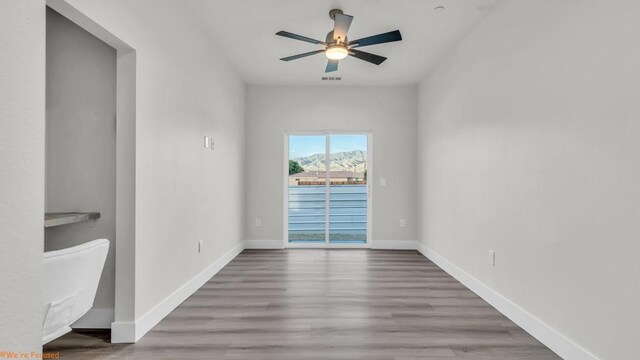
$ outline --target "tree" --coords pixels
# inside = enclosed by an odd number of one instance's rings
[[[367,171],[365,168],[364,175],[364,180],[367,180]]]
[[[304,172],[304,170],[302,166],[296,161],[292,160],[289,160],[289,175],[291,175]]]

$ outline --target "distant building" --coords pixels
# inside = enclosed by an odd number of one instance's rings
[[[307,171],[302,173],[294,174],[289,176],[289,185],[295,186],[296,185],[311,185],[326,184],[326,171]],[[356,173],[352,171],[330,171],[329,175],[331,183],[355,183],[364,181],[364,173]]]

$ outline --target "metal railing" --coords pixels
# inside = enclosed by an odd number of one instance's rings
[[[329,210],[328,239],[330,243],[366,243],[367,229],[367,188],[366,184],[333,185],[329,186]],[[295,242],[324,243],[327,238],[326,185],[321,185],[297,186],[289,186],[288,220],[289,228],[289,242]]]

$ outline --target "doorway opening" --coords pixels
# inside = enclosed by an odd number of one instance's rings
[[[136,50],[104,27],[64,0],[48,0],[45,5],[109,46],[116,50],[116,115],[114,121],[115,137],[115,228],[114,289],[118,296],[114,298],[113,309],[95,309],[104,311],[91,311],[85,316],[82,327],[95,329],[104,328],[111,328],[111,343],[133,343],[137,341],[136,333],[133,329],[135,322],[135,277],[131,276],[135,273],[135,215],[136,183],[135,179],[136,119]]]
[[[371,175],[370,133],[311,133],[309,134],[286,134],[287,169],[285,184],[286,188],[285,211],[285,247],[369,247],[371,228],[370,210],[371,206],[371,193],[368,179]]]

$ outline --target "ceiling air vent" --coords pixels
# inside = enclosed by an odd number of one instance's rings
[[[343,78],[339,77],[322,77],[321,80],[326,81],[339,81]]]

